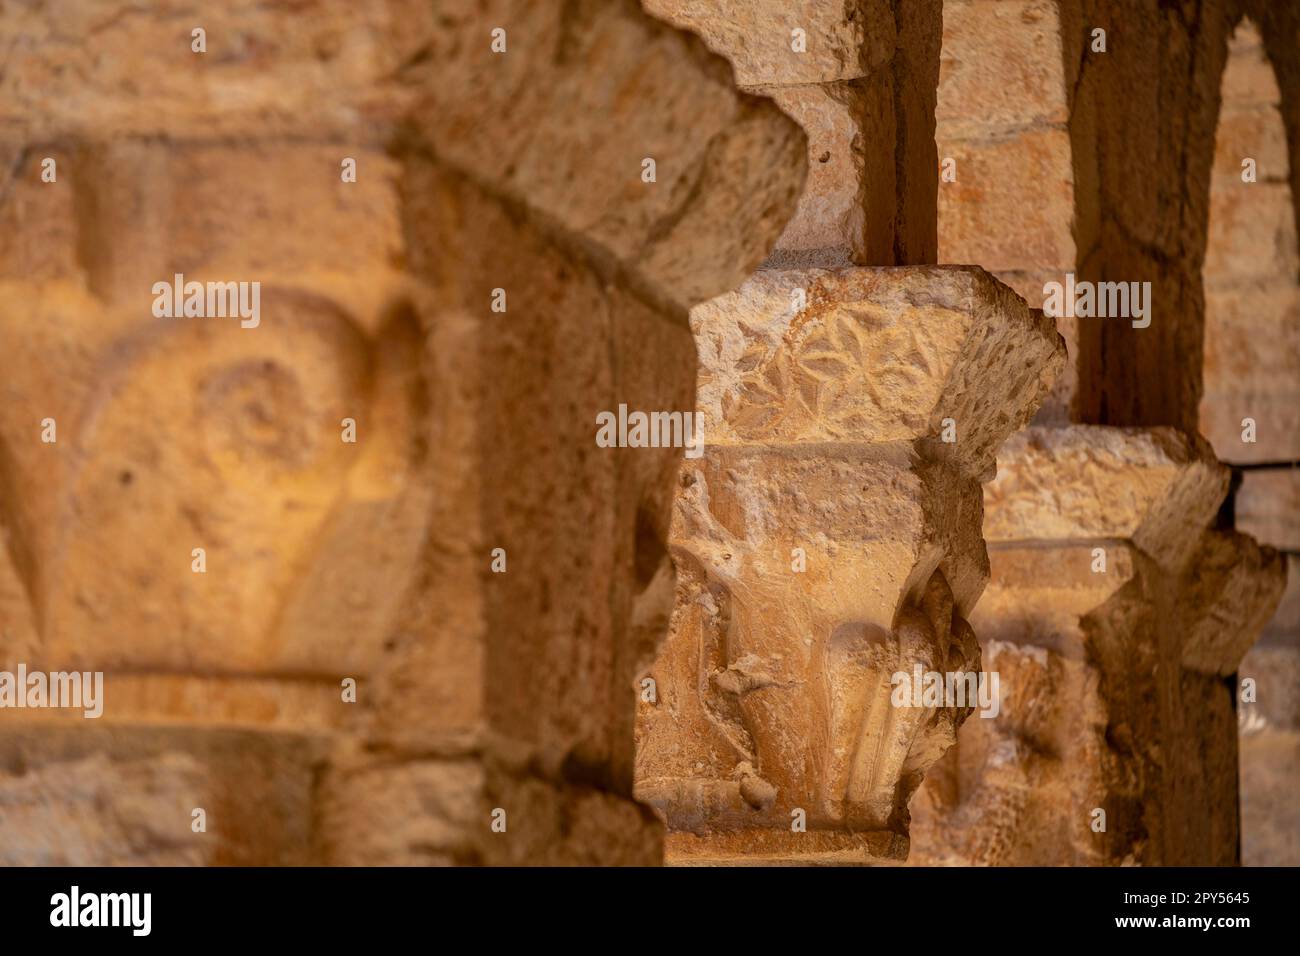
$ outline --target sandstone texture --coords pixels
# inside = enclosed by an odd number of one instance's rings
[[[991,474],[996,449],[1013,429],[1025,424],[1063,363],[1064,347],[1049,323],[980,269],[914,267],[800,272],[761,270],[735,293],[713,299],[691,312],[700,354],[699,402],[710,444],[700,462],[684,468],[669,543],[679,574],[669,638],[647,672],[654,698],[641,700],[637,728],[636,794],[660,811],[668,830],[666,850],[671,863],[732,862],[864,863],[903,860],[908,846],[908,801],[928,769],[954,742],[975,701],[949,706],[901,706],[892,695],[898,673],[980,673],[980,649],[967,619],[987,580],[979,480]]]
[[[1263,0],[408,0],[129,4],[91,0],[74,4],[9,3],[0,13],[0,864],[11,865],[1296,865],[1300,738],[1300,6]],[[10,703],[11,673],[103,673],[102,710]],[[1056,309],[1054,287],[1133,287],[1127,315]],[[630,411],[653,422],[608,439],[601,420]]]
[[[785,268],[923,264],[935,262],[935,100],[941,33],[940,0],[797,0],[644,0],[646,11],[699,35],[711,49],[729,59],[741,88],[770,96],[807,131],[808,180],[797,209],[773,251],[769,264]]]
[[[1229,865],[1236,854],[1236,774],[1229,735],[1234,724],[1231,683],[1225,684],[1281,597],[1286,572],[1281,555],[1243,535],[1205,530],[1228,488],[1228,471],[1215,462],[1208,445],[1171,431],[1074,426],[1032,428],[1008,441],[1000,456],[998,478],[985,488],[985,533],[990,542],[991,583],[971,619],[980,640],[992,642],[1005,695],[1006,719],[970,722],[917,800],[913,860],[924,863],[1018,865],[1168,864],[1197,861]],[[1197,742],[1219,738],[1218,748],[1207,749]]]
[[[1224,76],[1209,199],[1209,230],[1204,272],[1206,302],[1204,392],[1200,405],[1200,427],[1222,459],[1236,463],[1273,463],[1300,460],[1300,385],[1295,370],[1300,367],[1300,260],[1281,93],[1257,26],[1245,19],[1232,34]],[[1253,173],[1246,182],[1245,163],[1254,164]],[[1255,426],[1246,434],[1246,418]]]
[[[633,663],[663,636],[656,577],[673,575],[664,546],[680,449],[599,449],[593,424],[602,409],[691,409],[696,359],[686,310],[737,285],[765,256],[795,208],[805,174],[806,136],[769,100],[737,91],[726,63],[695,38],[645,15],[636,3],[238,4],[205,17],[207,52],[192,52],[187,19],[95,1],[69,13],[25,5],[0,15],[0,44],[13,52],[0,81],[0,287],[5,374],[0,375],[0,668],[104,671],[104,714],[98,723],[55,709],[0,711],[0,839],[5,864],[97,863],[234,864],[655,864],[663,857],[661,825],[632,798]],[[209,316],[158,317],[151,285],[184,280],[259,282],[257,322]],[[494,28],[506,28],[507,53],[491,50]],[[207,830],[191,829],[193,809],[207,809]],[[56,181],[41,180],[46,157],[56,161]]]

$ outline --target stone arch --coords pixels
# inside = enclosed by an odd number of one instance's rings
[[[1297,247],[1295,184],[1294,116],[1288,116],[1287,103],[1295,104],[1294,75],[1289,97],[1284,97],[1279,80],[1288,64],[1264,38],[1277,36],[1277,24],[1265,18],[1258,26],[1249,15],[1236,23],[1224,69],[1214,165],[1209,194],[1208,237],[1204,276],[1206,304],[1204,390],[1199,423],[1221,459],[1234,465],[1234,491],[1223,516],[1238,529],[1283,552],[1288,566],[1288,590],[1258,643],[1243,659],[1237,677],[1261,683],[1255,702],[1239,702],[1242,864],[1293,864],[1300,856],[1291,834],[1296,822],[1282,793],[1293,793],[1300,770],[1296,753],[1297,725],[1286,704],[1295,694],[1281,674],[1292,674],[1300,660],[1300,537],[1293,519],[1300,499],[1300,257]]]
[[[1203,272],[1206,300],[1204,393],[1199,408],[1201,429],[1222,459],[1236,464],[1300,461],[1300,269],[1286,135],[1281,112],[1281,94],[1258,28],[1250,19],[1241,20],[1233,33],[1223,77],[1214,164],[1209,193],[1207,250]],[[1257,441],[1243,442],[1243,417],[1256,420]],[[1243,164],[1252,164],[1251,183]]]
[[[270,9],[242,22],[214,13],[209,32],[273,30],[280,42],[255,64],[217,58],[194,63],[187,48],[146,84],[131,83],[95,47],[169,49],[165,26],[143,17],[112,24],[83,50],[65,47],[34,13],[13,29],[31,32],[22,73],[42,90],[6,75],[4,94],[32,140],[85,146],[61,167],[80,194],[74,203],[21,179],[0,198],[0,232],[28,236],[20,255],[0,257],[5,294],[0,333],[12,359],[41,371],[2,416],[4,439],[67,379],[69,396],[93,393],[109,342],[148,321],[147,283],[183,271],[190,279],[259,279],[316,293],[353,318],[363,337],[377,339],[376,374],[414,384],[428,492],[416,557],[364,506],[343,522],[402,566],[416,583],[369,656],[349,647],[348,614],[323,614],[309,599],[327,588],[345,609],[361,571],[345,561],[281,589],[302,612],[291,631],[329,630],[309,646],[295,640],[292,673],[270,673],[261,656],[230,668],[180,655],[162,672],[139,672],[127,640],[106,734],[57,734],[40,725],[0,737],[0,748],[41,751],[23,786],[46,815],[100,813],[104,838],[58,849],[56,862],[127,862],[130,853],[111,837],[135,787],[154,775],[150,815],[189,831],[188,806],[220,806],[227,825],[205,844],[191,840],[160,857],[172,861],[657,863],[662,852],[658,825],[632,798],[629,764],[635,659],[663,621],[651,594],[666,565],[646,537],[665,536],[680,449],[599,449],[594,442],[596,413],[626,405],[647,410],[693,408],[695,361],[687,309],[736,285],[764,257],[794,208],[804,173],[804,134],[766,99],[737,92],[728,68],[696,39],[647,16],[633,0],[547,4],[507,0],[472,5],[394,1],[360,8],[339,4],[312,18]],[[58,788],[93,749],[122,764],[123,803],[84,809]],[[249,750],[243,771],[274,782],[276,812],[238,805],[241,785],[218,738],[226,727],[269,743]],[[379,465],[347,488],[363,506],[385,490]],[[5,862],[49,860],[40,846],[5,839]],[[68,109],[91,94],[111,129]],[[285,320],[273,309],[256,329],[223,328],[220,334],[254,336]],[[496,838],[491,812],[505,807],[511,839]],[[339,702],[341,678],[357,680],[357,705]],[[357,183],[339,181],[341,157],[357,158]],[[491,550],[507,549],[508,572],[491,571]],[[494,28],[507,30],[506,53],[491,50]],[[242,92],[234,100],[209,94],[233,82]],[[339,548],[355,547],[351,533],[325,535]],[[656,159],[657,178],[642,180],[643,158]],[[383,432],[360,421],[361,444]],[[57,318],[28,334],[34,315]]]

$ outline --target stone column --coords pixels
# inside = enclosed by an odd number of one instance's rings
[[[1124,0],[991,2],[964,0],[946,5],[938,130],[940,153],[961,154],[954,183],[940,183],[941,259],[986,262],[1035,304],[1049,281],[1151,282],[1147,327],[1122,316],[1062,318],[1071,365],[1037,421],[1054,427],[1008,444],[986,498],[993,577],[972,622],[993,640],[985,665],[1002,675],[1005,720],[971,722],[918,799],[915,862],[1050,863],[1233,863],[1236,857],[1232,670],[1278,600],[1283,565],[1275,551],[1217,526],[1228,477],[1206,445],[1189,437],[1201,388],[1201,257],[1205,251],[1204,198],[1210,186],[1209,138],[1215,119],[1212,91],[1222,68],[1231,4],[1206,4],[1195,31],[1174,20],[1159,21],[1152,4]],[[1153,474],[1194,466],[1220,476],[1185,504],[1186,531],[1160,544],[1164,531],[1122,538],[1119,561],[1098,535],[1107,526],[1138,535],[1137,500],[1158,500]],[[1071,427],[1069,421],[1178,427],[1185,434]],[[1004,487],[1032,489],[1008,526]],[[1088,504],[1098,511],[1088,523],[1067,518]],[[1094,547],[1108,570],[1093,572]]]
[[[869,862],[901,860],[907,853],[907,801],[929,765],[948,747],[970,706],[896,707],[891,697],[895,673],[978,671],[979,648],[965,619],[987,580],[978,482],[992,474],[995,447],[1041,403],[1064,358],[1052,324],[979,269],[858,269],[935,261],[934,91],[938,82],[940,7],[929,3],[776,4],[747,0],[700,4],[653,1],[646,7],[694,30],[732,61],[740,84],[768,93],[809,131],[809,180],[797,213],[763,269],[737,292],[698,307],[691,314],[702,366],[699,394],[708,450],[683,475],[670,543],[680,574],[669,642],[647,672],[638,725],[637,794],[656,807],[667,822],[671,862]]]
[[[770,102],[737,92],[721,62],[693,37],[649,18],[633,3],[317,4],[311,11],[233,10],[206,21],[207,53],[196,53],[172,21],[141,15],[55,31],[43,9],[4,18],[4,44],[24,51],[0,80],[6,170],[17,170],[0,195],[0,337],[6,364],[0,408],[0,512],[7,546],[0,567],[0,667],[104,670],[107,679],[101,724],[51,711],[0,711],[0,805],[0,851],[8,863],[656,863],[662,854],[658,822],[632,799],[633,662],[660,639],[672,574],[664,546],[680,449],[599,449],[595,416],[618,406],[689,411],[696,377],[688,307],[733,287],[764,257],[794,208],[804,172],[805,137]],[[260,321],[153,313],[151,284],[181,272],[187,281],[260,281]],[[58,181],[40,181],[44,156],[58,158]],[[57,420],[57,441],[41,441],[45,417]],[[206,831],[192,830],[191,809],[206,809]],[[131,74],[138,62],[159,64],[157,77]]]
[[[761,271],[737,292],[697,307],[692,316],[702,361],[699,396],[709,448],[683,475],[670,542],[680,578],[669,639],[649,672],[638,725],[637,794],[664,814],[670,862],[873,862],[902,860],[907,854],[907,802],[926,770],[950,744],[971,707],[899,707],[892,697],[896,674],[979,672],[979,647],[966,620],[987,579],[979,482],[991,472],[997,444],[1028,419],[1064,359],[1059,335],[1013,293],[976,268]]]
[[[1236,533],[1204,530],[1227,490],[1228,470],[1216,462],[1208,446],[1170,429],[1143,430],[1071,426],[1032,429],[1007,441],[1000,456],[998,478],[985,489],[985,532],[990,546],[991,583],[971,619],[986,649],[985,670],[998,672],[1003,695],[998,719],[971,721],[915,802],[916,862],[974,865],[1232,864],[1236,854],[1236,764],[1230,744],[1235,721],[1232,674],[1282,593],[1284,569],[1278,553]]]

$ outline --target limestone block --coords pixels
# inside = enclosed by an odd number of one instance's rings
[[[866,219],[861,197],[865,143],[863,95],[853,84],[830,84],[759,88],[755,91],[771,96],[782,110],[798,122],[808,137],[808,177],[796,211],[778,241],[776,254],[783,261],[793,258],[812,260],[817,266],[848,265],[863,242],[862,235]]]
[[[1212,194],[1204,271],[1208,285],[1229,277],[1235,282],[1293,276],[1298,260],[1295,221],[1289,186],[1284,181],[1244,183],[1226,179]]]
[[[474,677],[473,686],[494,732],[538,748],[538,763],[558,769],[569,758],[593,767],[625,766],[614,774],[630,792],[632,682],[640,655],[652,652],[630,626],[639,607],[651,614],[655,598],[645,593],[668,557],[664,547],[681,448],[602,448],[596,442],[598,414],[625,404],[634,410],[690,410],[695,347],[688,328],[624,289],[606,283],[595,268],[548,241],[541,231],[522,227],[485,192],[434,167],[414,162],[407,176],[419,193],[409,209],[413,260],[422,269],[451,243],[468,250],[456,269],[429,273],[444,282],[426,303],[435,316],[428,351],[436,359],[430,380],[447,383],[431,402],[434,433],[450,442],[440,473],[430,529],[432,552],[424,613],[413,613],[382,667],[381,692],[391,708],[374,731],[408,746],[453,727],[471,734],[481,716],[446,689],[431,699],[428,675],[444,673],[448,654],[456,654]],[[487,309],[494,286],[508,290],[507,322]],[[504,574],[488,570],[497,547],[507,555]],[[452,620],[440,608],[458,609]]]
[[[1020,547],[1013,545],[995,545],[989,550],[990,582],[970,618],[980,637],[1006,644],[1043,648],[1072,660],[1083,657],[1086,638],[1081,621],[1136,577],[1140,559],[1134,547],[1122,541],[1100,541],[1074,545],[1043,542]]]
[[[941,141],[984,137],[1018,128],[1048,125],[1063,126],[1067,118],[1067,101],[1057,4],[1048,0],[947,0],[943,7],[943,38],[937,118]],[[1062,221],[1059,228],[1068,231],[1068,221]]]
[[[313,274],[345,275],[357,287],[361,274],[383,275],[401,260],[399,163],[379,150],[350,147],[345,154],[357,161],[357,182],[341,182],[339,146],[260,143],[236,150],[223,145],[181,145],[156,139],[89,143],[77,151],[72,171],[80,204],[84,267],[91,291],[109,300],[139,302],[154,282],[180,272],[193,279],[225,279],[239,275],[263,280],[282,275],[287,280]],[[172,198],[166,205],[155,200],[160,193]]]
[[[338,865],[658,865],[662,858],[662,833],[649,811],[630,800],[593,788],[560,784],[468,755],[442,757],[374,764],[339,758],[321,782],[319,851],[325,863]]]
[[[313,764],[321,758],[319,742],[296,735],[186,729],[82,727],[6,728],[0,739],[0,861],[9,866],[222,865],[303,865],[313,863],[312,832]],[[193,810],[204,809],[206,831],[195,832]]]
[[[1295,796],[1300,780],[1300,732],[1291,731],[1244,736],[1241,742],[1241,863],[1248,866],[1295,866],[1300,864],[1300,814]]]
[[[381,764],[364,764],[336,757],[321,781],[318,812],[321,822],[316,845],[325,865],[445,865],[481,863],[483,834],[490,834],[491,816],[481,797],[485,774],[480,762],[469,757],[385,762]]]
[[[993,452],[1007,435],[1025,422],[1064,363],[1063,346],[1050,321],[1029,311],[1017,297],[977,268],[811,270],[804,272],[759,272],[736,292],[701,305],[691,315],[701,354],[699,398],[709,444],[848,442],[874,443],[923,441],[935,454],[950,455],[977,472],[991,464]],[[953,419],[956,443],[943,443],[944,419]]]
[[[494,768],[487,779],[486,807],[511,807],[507,820],[509,839],[490,831],[484,842],[484,861],[491,865],[660,866],[663,861],[663,829],[651,810],[627,797],[593,787],[544,780],[532,775]]]
[[[396,4],[351,5],[315,0],[288,9],[244,0],[184,15],[188,8],[175,3],[146,15],[124,11],[114,0],[89,0],[72,8],[29,6],[11,9],[0,26],[0,43],[15,52],[0,84],[0,125],[15,124],[39,137],[51,131],[80,137],[111,129],[125,136],[161,133],[180,138],[196,135],[247,134],[251,131],[319,136],[353,130],[368,120],[391,119],[400,111],[402,89],[389,86],[380,96],[380,78],[395,72],[427,25],[412,13],[419,7]],[[194,53],[192,29],[201,26],[206,32],[206,53]]]
[[[1207,444],[1170,429],[1120,429],[1095,426],[1073,426],[1057,429],[1034,427],[1008,439],[999,457],[999,476],[985,488],[985,536],[992,542],[1115,538],[1132,540],[1140,549],[1173,568],[1185,563],[1228,489],[1229,471],[1216,462]]]
[[[1300,366],[1300,285],[1289,279],[1245,284],[1207,284],[1204,347],[1204,390],[1199,409],[1200,428],[1222,460],[1235,463],[1276,462],[1300,459],[1300,384],[1293,370]],[[1254,420],[1254,442],[1244,441],[1244,419]]]
[[[699,34],[712,50],[730,59],[735,69],[737,83],[744,85],[790,85],[831,82],[861,77],[888,61],[894,50],[895,28],[892,10],[887,0],[868,0],[864,3],[845,0],[643,0],[647,12]],[[797,53],[792,45],[794,29],[805,31],[806,49]]]
[[[941,127],[937,130],[940,161],[955,159],[955,182],[940,181],[938,194],[940,262],[974,263],[993,271],[1054,271],[1051,281],[1062,282],[1064,273],[1075,269],[1076,248],[1070,225],[1074,212],[1074,185],[1069,134],[1061,127],[1034,128],[991,139],[960,139]],[[1036,297],[1041,301],[1041,284]]]
[[[736,93],[724,64],[695,39],[643,15],[632,0],[561,5],[501,0],[482,9],[446,8],[411,81],[423,80],[411,127],[416,143],[540,222],[600,250],[595,259],[665,306],[685,308],[735,286],[766,256],[771,240],[794,212],[805,170],[806,137],[770,100]],[[508,21],[533,54],[524,56],[494,54],[489,45],[491,28]],[[655,160],[655,181],[643,180],[645,159]],[[775,167],[787,175],[767,175]]]
[[[1243,472],[1241,485],[1236,494],[1234,503],[1235,523],[1237,528],[1264,543],[1291,552],[1300,551],[1300,468],[1273,468],[1250,469]]]

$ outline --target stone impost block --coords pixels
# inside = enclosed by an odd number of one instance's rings
[[[1183,643],[1182,664],[1190,669],[1223,676],[1232,674],[1276,610],[1285,590],[1287,569],[1284,555],[1269,547],[1262,547],[1245,534],[1211,531],[1205,535],[1175,598],[1182,623]]]
[[[1229,470],[1217,462],[1205,441],[1165,428],[1148,430],[1108,428],[1101,426],[1071,426],[1063,428],[1032,427],[1006,441],[999,458],[999,476],[987,486],[985,536],[992,542],[1098,539],[1126,539],[1159,561],[1175,568],[1185,562],[1222,501],[1229,483]]]
[[[976,267],[911,267],[759,272],[735,292],[704,303],[691,313],[700,353],[699,398],[709,444],[914,443],[927,454],[957,462],[977,475],[990,467],[997,446],[1032,415],[1064,364],[1064,345],[1049,319],[1028,309],[1010,290]]]

